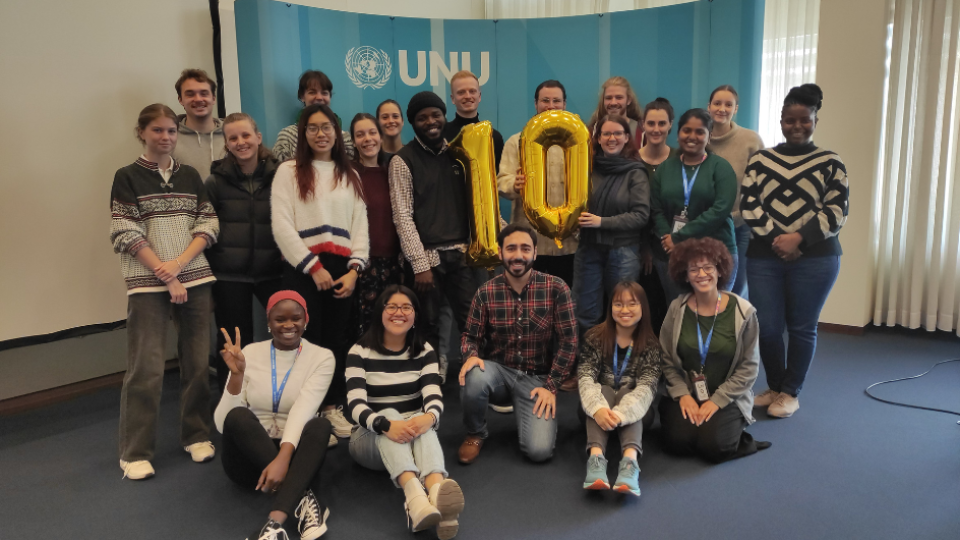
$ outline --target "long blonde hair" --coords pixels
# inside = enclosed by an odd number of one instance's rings
[[[621,76],[615,76],[608,79],[603,84],[600,92],[598,106],[591,118],[591,125],[607,114],[604,105],[604,97],[606,89],[612,86],[620,86],[625,88],[629,102],[624,112],[624,116],[642,123],[643,115],[638,103],[637,97],[628,80]]]
[[[222,127],[225,131],[226,125],[242,121],[248,121],[256,134],[259,135],[261,134],[255,121],[249,114],[241,112],[236,112],[228,115],[222,122]],[[258,148],[257,160],[260,161],[268,157],[272,156],[272,152],[261,142]],[[235,157],[229,150],[225,144],[224,148],[227,158],[236,161]]]

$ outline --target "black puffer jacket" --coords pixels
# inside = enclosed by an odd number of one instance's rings
[[[252,194],[248,187],[248,182],[237,163],[230,157],[212,162],[210,177],[204,182],[220,222],[220,233],[217,243],[205,253],[217,279],[228,281],[252,281],[257,282],[280,277],[282,272],[281,254],[272,234],[270,204],[272,184],[279,162],[271,156],[260,162],[254,174],[257,186]]]

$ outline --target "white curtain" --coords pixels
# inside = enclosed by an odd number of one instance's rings
[[[784,141],[779,124],[782,102],[790,88],[801,84],[815,82],[816,74],[820,0],[766,0],[765,4],[759,118],[759,133],[766,146],[772,146]]]
[[[490,19],[558,17],[593,14],[665,6],[690,2],[696,0],[485,0],[485,18]]]
[[[957,329],[960,300],[960,254],[960,193],[957,189],[957,159],[960,148],[958,106],[960,52],[957,47],[960,34],[960,0],[887,0],[892,15],[888,38],[889,58],[876,211],[877,247],[874,323],[950,331]]]

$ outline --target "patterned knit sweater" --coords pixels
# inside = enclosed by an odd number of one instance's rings
[[[279,132],[274,146],[272,151],[275,157],[281,162],[294,159],[297,146],[298,130],[298,125],[294,124],[284,128]],[[345,149],[349,157],[353,158],[355,150],[354,144],[352,138],[349,133],[345,131],[341,131],[344,142]]]
[[[356,267],[358,272],[366,267],[369,256],[368,222],[366,204],[346,182],[334,182],[334,162],[313,161],[316,186],[314,195],[307,201],[300,200],[294,161],[286,161],[279,166],[273,182],[271,202],[272,225],[274,237],[285,260],[300,272],[310,273],[319,262],[317,255],[327,253],[349,258],[349,265]]]
[[[150,247],[162,261],[169,261],[181,255],[195,237],[205,238],[208,246],[215,244],[219,231],[219,223],[200,176],[194,168],[173,161],[173,172],[168,181],[164,180],[156,164],[141,157],[135,163],[119,169],[115,176],[111,194],[111,209],[112,215],[110,236],[114,251],[121,254],[121,268],[129,294],[152,292],[167,292],[167,286],[136,258],[136,253],[146,247]],[[203,253],[184,266],[177,279],[187,288],[215,281],[214,276]]]
[[[654,344],[632,354],[620,382],[620,386],[633,389],[622,398],[618,405],[611,408],[624,426],[640,421],[650,407],[657,392],[657,387],[660,376],[663,352],[659,344]],[[579,357],[578,375],[579,391],[582,405],[586,414],[593,418],[596,412],[602,408],[610,408],[601,392],[601,386],[613,387],[615,382],[611,357],[604,358],[602,345],[599,339],[587,337],[583,340]]]
[[[842,254],[838,234],[848,215],[848,183],[845,166],[836,153],[816,147],[812,142],[799,148],[784,144],[760,151],[750,159],[743,183],[741,206],[742,216],[753,231],[747,257],[775,257],[771,242],[780,234],[798,232],[803,239],[799,247],[804,256],[830,256]]]

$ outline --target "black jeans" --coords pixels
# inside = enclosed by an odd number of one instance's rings
[[[225,473],[234,482],[246,490],[255,488],[263,471],[278,455],[280,439],[271,439],[252,411],[238,407],[230,411],[224,421],[221,449],[221,459]],[[319,501],[321,488],[320,475],[332,428],[328,420],[318,417],[306,422],[298,445],[291,459],[287,474],[276,494],[271,511],[284,511],[289,517],[293,515],[306,489],[311,489]]]
[[[436,352],[440,350],[440,331],[439,326],[441,297],[445,297],[451,308],[460,334],[464,331],[471,304],[478,289],[475,271],[466,264],[464,253],[456,250],[439,251],[440,264],[432,268],[434,287],[427,293],[417,292],[424,316],[420,320],[424,322],[424,336]],[[415,289],[414,275],[409,275],[407,282],[413,284]]]
[[[665,395],[660,402],[659,408],[663,446],[665,451],[672,454],[684,456],[698,455],[710,462],[718,463],[752,454],[757,452],[756,443],[751,435],[745,432],[747,422],[738,407],[733,403],[717,411],[710,420],[698,427],[683,417],[679,402]]]
[[[282,281],[283,288],[296,291],[306,300],[310,319],[302,336],[312,343],[331,350],[336,358],[336,369],[322,406],[337,405],[346,405],[345,358],[347,351],[353,344],[351,338],[355,333],[350,328],[350,322],[357,320],[352,316],[356,300],[351,297],[340,299],[333,297],[333,290],[319,291],[311,275],[302,273],[287,265],[284,269]],[[324,253],[319,255],[320,261],[335,280],[343,276],[347,271],[348,258]]]
[[[277,278],[256,283],[224,281],[219,280],[213,284],[214,311],[217,328],[217,348],[213,353],[216,359],[217,378],[220,390],[223,391],[230,371],[218,353],[223,349],[225,338],[219,329],[224,327],[233,340],[235,333],[235,328],[239,328],[241,337],[241,344],[253,343],[254,331],[253,326],[254,322],[252,301],[255,296],[260,303],[265,308],[270,297],[281,289],[281,278]]]

